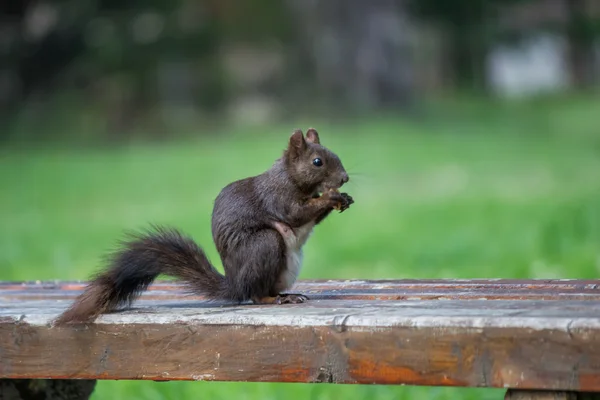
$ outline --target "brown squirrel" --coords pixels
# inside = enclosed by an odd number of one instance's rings
[[[337,190],[350,179],[338,156],[320,144],[317,130],[310,128],[305,137],[301,130],[294,131],[282,156],[264,173],[228,184],[216,197],[212,218],[212,235],[224,267],[225,275],[220,274],[210,262],[202,249],[190,238],[173,229],[156,226],[142,234],[135,234],[124,242],[121,249],[109,255],[108,268],[91,279],[84,291],[66,311],[58,317],[55,323],[92,322],[99,315],[113,310],[124,304],[130,304],[161,274],[173,276],[186,284],[192,292],[204,295],[210,299],[242,302],[251,301],[255,304],[293,304],[305,302],[309,298],[301,294],[284,294],[296,281],[302,262],[302,248],[316,225],[329,215],[333,208],[343,212],[354,202],[351,196]]]

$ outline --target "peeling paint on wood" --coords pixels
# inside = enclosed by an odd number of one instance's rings
[[[82,282],[0,283],[0,378],[49,378],[307,382],[459,386],[572,391],[600,391],[600,290],[599,281],[482,281],[406,281],[300,281],[293,290],[307,294],[312,299],[300,305],[238,305],[206,302],[201,296],[186,296],[179,284],[159,281],[129,309],[99,317],[95,324],[53,328],[51,323],[84,287]]]

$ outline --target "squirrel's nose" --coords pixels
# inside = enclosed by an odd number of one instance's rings
[[[344,184],[348,182],[349,181],[349,177],[347,173],[345,171],[342,175],[342,181],[341,179],[342,184]]]

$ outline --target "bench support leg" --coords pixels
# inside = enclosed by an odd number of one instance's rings
[[[48,400],[88,400],[94,390],[96,384],[96,380],[87,380],[75,379],[71,380],[65,379],[0,379],[0,399],[13,400],[45,399]]]
[[[507,400],[600,400],[600,393],[587,393],[577,392],[555,391],[543,391],[525,390],[509,389],[506,394],[504,399]]]

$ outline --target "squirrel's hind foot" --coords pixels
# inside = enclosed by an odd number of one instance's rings
[[[276,297],[277,300],[276,304],[296,304],[305,303],[308,299],[308,297],[304,295],[300,294],[281,294]]]
[[[255,304],[276,304],[280,305],[285,304],[296,304],[305,303],[309,299],[307,296],[300,294],[280,294],[274,297],[266,297],[258,299],[254,299],[253,302]]]

